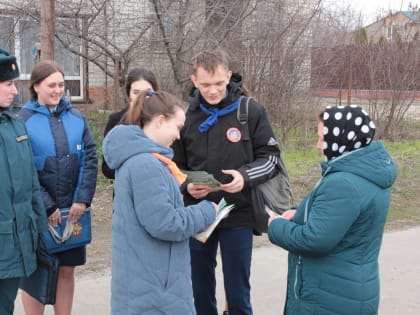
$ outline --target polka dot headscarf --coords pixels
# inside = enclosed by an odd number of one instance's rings
[[[338,107],[327,106],[323,114],[324,134],[323,151],[328,160],[333,159],[345,153],[367,146],[372,142],[375,132],[375,125],[368,115],[367,112],[357,105],[352,105],[350,106],[336,106]]]

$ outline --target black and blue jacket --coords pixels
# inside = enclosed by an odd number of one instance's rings
[[[44,203],[48,216],[58,208],[70,207],[75,202],[84,203],[90,205],[95,191],[97,172],[97,162],[96,145],[85,118],[80,112],[73,108],[71,103],[62,97],[55,111],[51,112],[47,106],[41,105],[35,100],[29,100],[18,113],[19,117],[25,121],[31,143],[39,179]]]

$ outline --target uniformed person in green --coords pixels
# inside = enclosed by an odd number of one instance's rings
[[[20,278],[28,276],[34,272],[37,266],[36,259],[36,250],[39,232],[46,230],[47,226],[46,212],[40,194],[37,174],[34,163],[30,144],[25,127],[24,122],[17,118],[10,106],[17,92],[14,80],[19,77],[19,70],[15,58],[0,48],[0,192],[0,315],[12,315]]]

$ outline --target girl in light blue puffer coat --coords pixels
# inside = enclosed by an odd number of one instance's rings
[[[189,245],[189,237],[202,230],[215,220],[217,206],[210,202],[203,201],[193,206],[185,207],[179,186],[185,181],[185,177],[171,160],[173,153],[170,146],[174,140],[178,139],[185,120],[184,104],[166,92],[145,91],[140,94],[127,114],[128,125],[120,125],[112,129],[104,139],[103,148],[104,157],[108,165],[116,171],[114,209],[112,227],[112,271],[111,294],[111,311],[112,315],[140,314],[144,315],[161,314],[196,314],[193,302]]]

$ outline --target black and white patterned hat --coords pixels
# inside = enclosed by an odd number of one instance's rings
[[[323,115],[324,129],[324,134],[323,151],[328,161],[346,153],[366,146],[372,142],[375,132],[375,124],[370,118],[365,110],[356,105],[351,105],[349,106],[340,106],[334,107],[330,106],[326,107]]]

